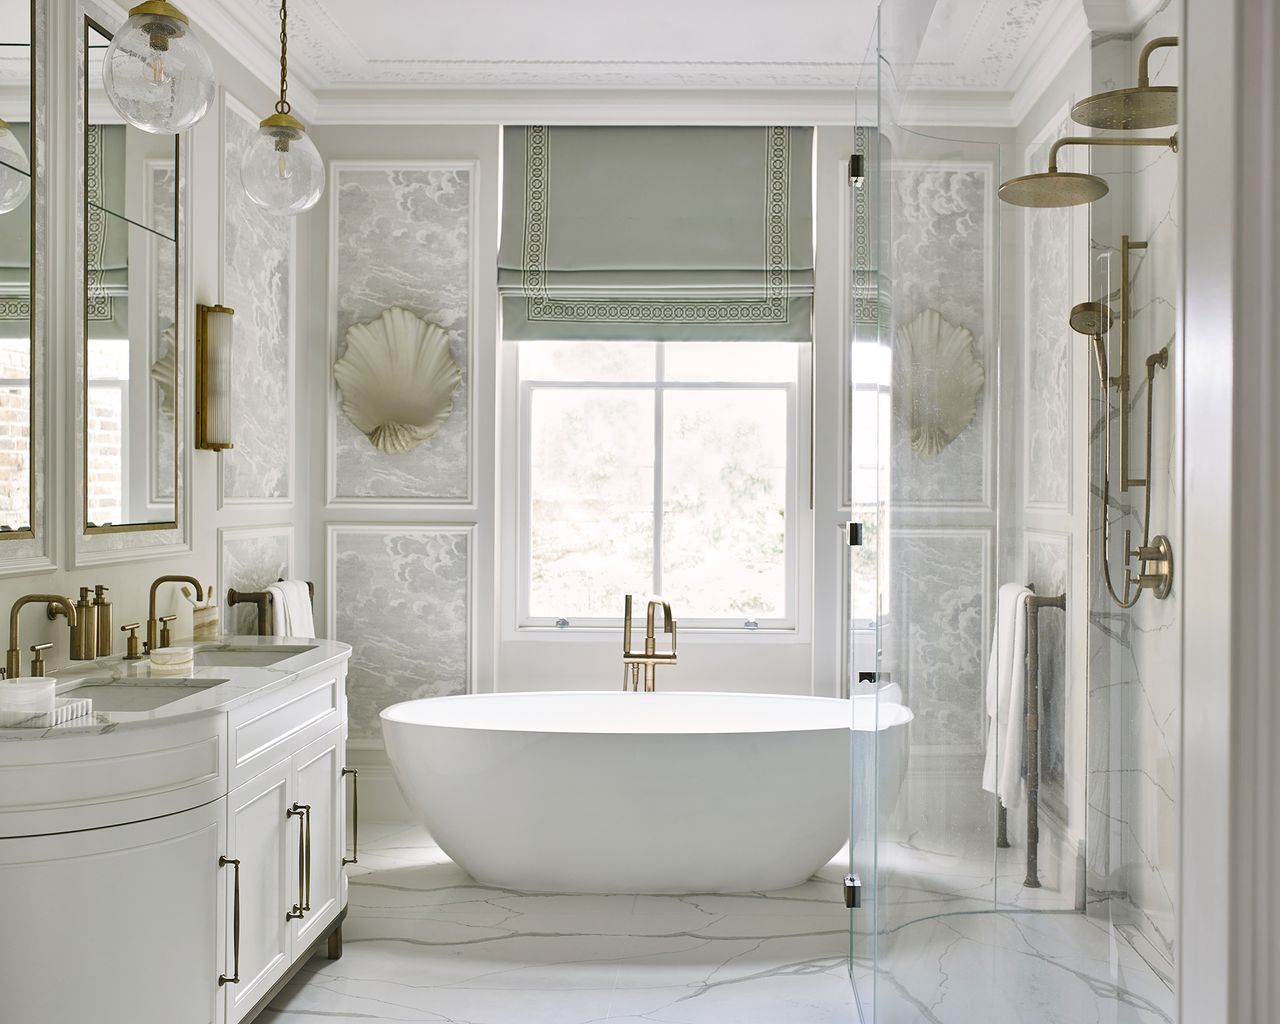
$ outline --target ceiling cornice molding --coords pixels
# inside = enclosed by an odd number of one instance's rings
[[[1095,32],[1131,35],[1143,27],[1154,15],[1167,6],[1170,0],[1082,0],[1085,16],[1091,30]]]
[[[1044,94],[1080,47],[1092,38],[1093,31],[1078,0],[1063,0],[1046,24],[1034,48],[1028,54],[1015,73],[1010,82],[1012,123],[1016,125],[1022,122],[1035,104]]]
[[[273,94],[278,93],[280,68],[277,36],[264,39],[260,34],[248,30],[230,11],[230,5],[218,0],[183,0],[182,7],[197,29],[208,40],[218,45]],[[315,94],[300,76],[290,75],[288,97],[296,115],[306,122],[315,120],[318,111],[318,103]]]
[[[526,88],[409,88],[326,90],[320,94],[316,125],[521,124],[740,124],[853,125],[860,103],[873,104],[870,94],[859,98],[852,89],[752,89]]]

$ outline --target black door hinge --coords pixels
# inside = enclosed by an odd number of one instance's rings
[[[847,533],[847,537],[849,546],[857,547],[863,545],[863,523],[851,521],[845,524]]]
[[[849,178],[851,183],[857,188],[861,188],[865,181],[865,169],[864,156],[861,154],[851,154],[849,161]]]
[[[847,874],[843,880],[843,886],[845,906],[849,909],[860,909],[862,905],[862,886],[860,880],[856,874]]]

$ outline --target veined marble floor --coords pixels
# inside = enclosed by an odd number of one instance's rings
[[[477,885],[415,827],[367,825],[362,830],[361,864],[353,866],[343,959],[311,961],[260,1019],[268,1024],[378,1024],[383,1021],[452,1024],[842,1024],[859,1020],[846,970],[848,915],[840,901],[839,880],[846,869],[839,858],[803,886],[780,892],[733,895],[609,896],[527,894]],[[881,849],[888,887],[880,895],[894,915],[880,941],[877,1024],[1150,1024],[1172,1020],[1168,988],[1154,971],[1101,923],[1076,912],[1038,908],[1061,906],[1062,893],[1015,888],[1018,851],[1002,851],[994,886],[990,854],[975,862],[906,842]],[[860,969],[862,999],[870,997],[869,974]]]

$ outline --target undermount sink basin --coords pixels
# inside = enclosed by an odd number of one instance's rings
[[[228,646],[197,649],[194,655],[194,665],[199,666],[260,667],[268,667],[297,655],[314,650],[314,646],[291,646],[245,647]]]
[[[105,679],[88,679],[58,693],[59,697],[91,698],[95,711],[112,712],[130,712],[149,711],[228,681],[224,679],[195,679],[169,678],[163,680],[135,679],[124,681]]]

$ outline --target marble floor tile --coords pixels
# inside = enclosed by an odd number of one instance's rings
[[[660,896],[531,894],[477,883],[450,861],[420,828],[362,828],[360,865],[350,866],[350,901],[342,960],[309,962],[260,1019],[269,1024],[374,1024],[397,1021],[474,1024],[849,1024],[859,1019],[848,975],[849,921],[838,888],[847,862],[839,858],[804,885],[778,892]],[[1104,924],[1073,912],[1024,910],[1014,899],[1021,887],[1017,854],[962,857],[907,844],[884,850],[879,974],[875,976],[879,1024],[1153,1024],[1170,1020],[1167,984]],[[859,995],[868,1004],[873,984],[868,962],[858,961]],[[1063,894],[1025,889],[1028,899],[1051,909]]]

